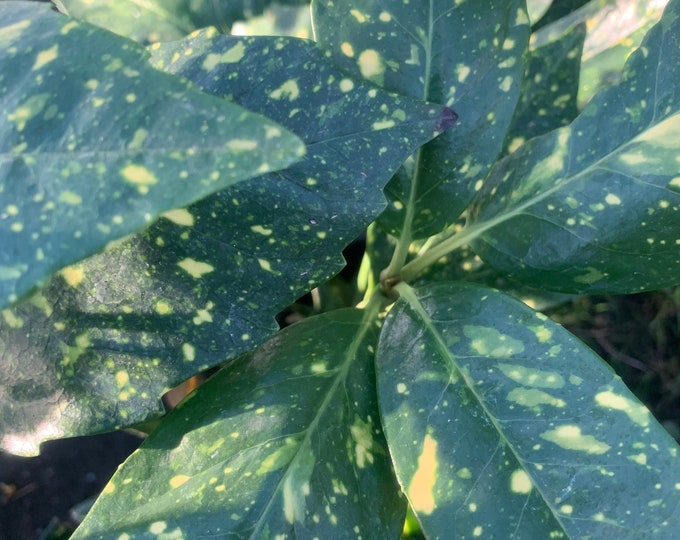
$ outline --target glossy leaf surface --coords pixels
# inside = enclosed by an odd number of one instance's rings
[[[289,165],[303,154],[304,148],[299,139],[272,122],[231,104],[196,91],[180,80],[150,68],[145,51],[130,41],[51,11],[48,6],[30,2],[0,2],[0,216],[0,309],[19,299],[55,271],[102,249],[107,243],[143,228],[163,211],[186,205],[238,181]]]
[[[256,350],[235,360],[180,404],[113,477],[74,538],[116,538],[123,532],[137,539],[153,538],[160,532],[184,538],[214,537],[255,538],[397,538],[404,522],[405,500],[399,493],[380,426],[375,394],[373,360],[377,335],[373,313],[364,321],[362,311],[351,309],[306,320],[283,331]]]
[[[227,96],[250,109],[278,119],[307,143],[307,155],[297,166],[226,189],[190,207],[174,211],[135,237],[60,274],[43,292],[6,313],[0,324],[0,379],[8,397],[2,404],[3,446],[14,451],[35,452],[39,437],[87,433],[136,423],[161,413],[159,394],[198,371],[220,363],[263,342],[278,329],[273,319],[277,312],[342,269],[341,251],[385,208],[382,188],[405,158],[447,125],[445,111],[353,81],[327,61],[314,42],[285,38],[234,38],[203,32],[187,40],[167,44],[157,51],[156,61],[178,75],[185,76],[212,95]]]
[[[319,43],[330,51],[335,62],[347,70],[390,90],[452,107],[460,116],[455,128],[424,147],[410,169],[403,170],[389,183],[386,193],[393,203],[379,221],[389,231],[398,234],[402,229],[408,205],[413,204],[413,222],[408,235],[414,238],[423,238],[436,233],[456,220],[474,194],[476,184],[484,178],[500,151],[518,97],[523,71],[523,54],[528,43],[529,25],[523,1],[478,0],[413,2],[364,0],[350,3],[318,0],[312,4],[315,35]]]
[[[571,125],[531,141],[496,166],[474,204],[467,234],[479,236],[474,246],[479,255],[497,269],[536,286],[567,292],[635,292],[661,288],[676,283],[680,270],[680,166],[677,159],[680,147],[680,52],[678,45],[680,2],[674,1],[668,7],[661,22],[649,32],[641,47],[628,61],[621,84],[598,95]]]
[[[178,40],[199,28],[211,26],[227,31],[234,22],[261,13],[266,6],[272,3],[271,0],[232,0],[221,2],[209,0],[147,0],[143,2],[132,0],[56,0],[55,3],[73,16],[143,43]],[[278,4],[303,5],[307,0],[276,0]]]
[[[474,285],[442,283],[414,290],[399,285],[401,297],[387,317],[381,333],[377,355],[378,393],[384,429],[399,481],[429,538],[615,538],[635,540],[642,538],[673,538],[680,526],[677,507],[680,496],[680,462],[677,445],[602,360],[560,326],[500,292]]]
[[[506,150],[511,152],[528,140],[568,124],[578,115],[577,102],[582,51],[586,30],[584,24],[571,29],[558,39],[543,46],[529,51],[528,60],[519,101],[506,138]]]

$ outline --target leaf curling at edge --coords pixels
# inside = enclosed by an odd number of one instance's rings
[[[12,323],[0,320],[1,378],[11,399],[0,412],[6,419],[2,442],[16,452],[36,452],[39,426],[47,426],[50,438],[103,431],[140,422],[162,413],[158,397],[170,387],[201,370],[220,364],[268,339],[276,330],[274,314],[342,269],[341,251],[386,207],[381,189],[404,159],[452,121],[451,111],[396,95],[352,79],[329,62],[313,42],[288,38],[237,38],[217,35],[207,29],[181,41],[158,46],[154,60],[181,58],[172,68],[210,94],[227,95],[247,108],[279,120],[308,144],[308,153],[296,166],[230,187],[191,206],[171,212],[150,227],[109,250],[65,270],[43,290],[7,313]]]
[[[165,211],[190,204],[231,184],[291,165],[305,153],[304,145],[293,134],[268,119],[200,92],[187,82],[149,67],[146,51],[133,42],[59,14],[34,2],[1,2],[0,7],[0,61],[3,77],[0,81],[0,103],[7,119],[0,124],[0,245],[0,309],[8,306],[29,293],[56,271],[104,248],[109,243],[141,229]]]

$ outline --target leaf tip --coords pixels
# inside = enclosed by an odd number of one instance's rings
[[[436,127],[437,132],[441,133],[447,130],[455,124],[459,117],[457,113],[452,109],[448,107],[444,107],[442,110],[440,119]]]

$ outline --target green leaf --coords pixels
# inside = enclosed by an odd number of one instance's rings
[[[122,532],[137,539],[156,538],[161,532],[184,538],[197,538],[211,535],[232,538],[336,538],[355,537],[396,538],[402,529],[406,507],[395,480],[380,425],[375,394],[373,359],[377,335],[373,313],[350,309],[305,320],[283,331],[261,347],[235,360],[180,404],[117,472],[73,538],[119,539]]]
[[[410,168],[402,171],[391,181],[386,190],[392,204],[379,220],[381,225],[397,235],[402,230],[407,208],[412,207],[414,222],[406,227],[406,234],[413,238],[422,238],[435,234],[455,221],[474,195],[476,185],[484,178],[500,151],[518,96],[524,67],[522,58],[528,44],[529,32],[528,18],[522,0],[505,2],[470,0],[452,3],[448,1],[413,2],[364,0],[350,3],[319,0],[312,4],[316,39],[331,52],[334,61],[347,70],[395,92],[453,107],[461,118],[455,128],[425,146]]]
[[[215,26],[228,32],[229,27],[236,21],[248,18],[261,13],[273,0],[230,0],[226,2],[217,2],[210,0],[146,0],[142,2],[135,0],[54,0],[59,7],[73,16],[143,43],[175,40],[180,39],[197,29],[209,26]],[[276,0],[279,4],[302,5],[308,0]]]
[[[147,62],[145,51],[132,42],[53,12],[44,4],[9,1],[0,3],[0,195],[0,309],[18,300],[60,268],[101,250],[107,243],[142,228],[163,212],[190,203],[238,181],[287,166],[305,152],[299,139],[272,122],[229,103],[207,96],[175,78],[152,69]]]
[[[598,95],[571,125],[530,141],[495,167],[473,206],[466,236],[477,239],[474,244],[476,252],[491,265],[511,276],[536,286],[567,292],[635,292],[660,288],[677,283],[680,272],[680,167],[677,160],[680,144],[680,51],[676,37],[680,31],[680,2],[674,1],[668,7],[662,21],[649,32],[641,47],[628,61],[621,84]]]
[[[398,479],[429,538],[615,538],[619,539],[674,538],[679,529],[680,463],[677,445],[598,356],[554,322],[497,291],[473,285],[442,283],[415,290],[400,284],[401,297],[384,322],[377,353],[378,396],[384,428]]]
[[[137,423],[162,413],[159,394],[197,372],[218,364],[258,345],[276,332],[275,314],[343,268],[341,252],[386,206],[381,189],[406,157],[445,127],[445,111],[353,80],[331,64],[313,42],[286,38],[232,38],[205,31],[186,40],[157,47],[156,60],[180,58],[165,67],[193,81],[208,93],[231,97],[245,107],[278,119],[308,144],[307,156],[294,167],[228,188],[185,209],[174,211],[141,233],[55,277],[44,291],[8,312],[0,322],[0,386],[8,398],[2,401],[0,442],[15,452],[34,453],[41,438],[89,433]]]
[[[579,25],[570,29],[560,38],[541,47],[530,51],[518,104],[506,138],[506,151],[512,152],[527,140],[568,124],[578,115],[577,100],[583,43],[586,35],[585,25]]]

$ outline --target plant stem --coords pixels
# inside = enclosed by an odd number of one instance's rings
[[[410,187],[409,198],[406,205],[406,212],[400,237],[388,267],[381,272],[381,281],[399,275],[406,261],[412,240],[412,227],[416,209],[416,201],[421,171],[421,163],[422,149],[418,149],[416,156],[414,171]],[[432,41],[434,26],[433,13],[434,9],[433,0],[429,1],[429,20],[428,24],[427,41],[424,45],[425,59],[425,70],[423,78],[424,85],[422,99],[427,102],[429,95],[429,89],[431,72],[432,48]]]

